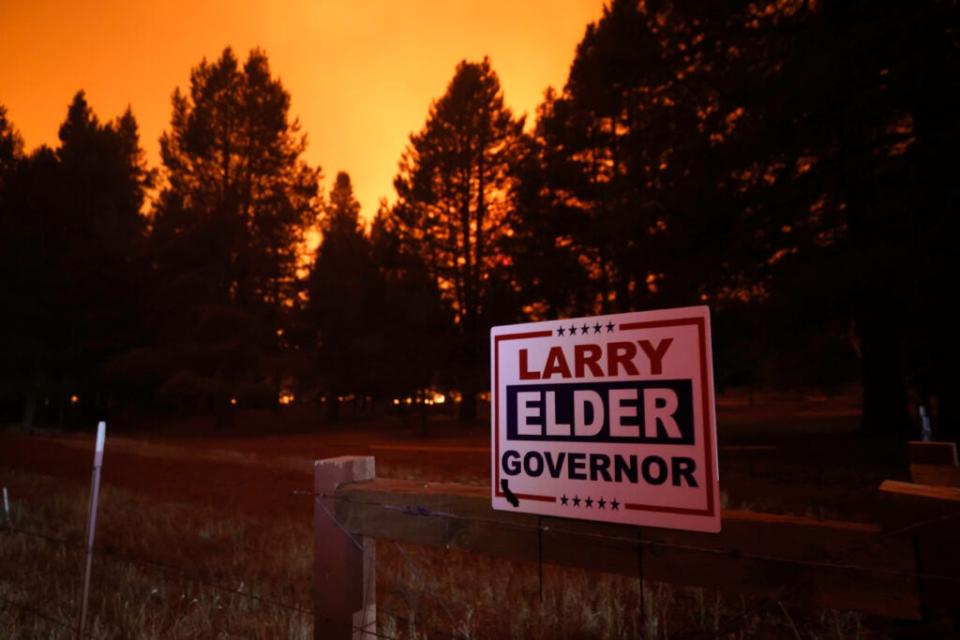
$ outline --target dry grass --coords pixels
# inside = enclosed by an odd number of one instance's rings
[[[705,638],[752,638],[853,639],[881,637],[857,615],[829,611],[804,614],[776,606],[753,611],[753,602],[734,594],[656,584],[632,578],[546,566],[538,567],[534,549],[529,563],[507,562],[458,551],[382,541],[378,542],[377,599],[380,634],[410,640],[433,638],[611,638],[676,638],[692,633]],[[293,608],[310,610],[312,541],[310,519],[272,516],[268,521],[195,505],[146,501],[142,496],[105,486],[99,516],[89,630],[95,638],[312,638],[312,615],[270,604],[277,601]],[[67,625],[75,625],[83,554],[81,550],[88,489],[45,476],[0,467],[0,482],[11,489],[13,527],[49,534],[68,541],[70,546],[0,531],[0,636],[6,639],[73,638],[73,632],[3,601],[8,600],[32,607]],[[730,633],[721,633],[733,619],[739,622]]]
[[[274,522],[268,527],[207,509],[182,505],[145,504],[131,494],[105,487],[101,499],[90,604],[89,632],[96,638],[312,638],[312,617],[259,600],[255,596],[301,608],[310,609],[311,534],[308,523]],[[84,555],[81,548],[87,499],[86,490],[59,486],[46,477],[3,469],[2,480],[12,491],[11,525],[20,530],[48,533],[69,543],[65,545],[20,534],[0,533],[0,598],[27,605],[71,626],[76,624],[80,580]],[[70,638],[73,633],[20,608],[0,603],[0,624],[4,638]]]
[[[798,612],[776,605],[758,607],[759,602],[733,593],[644,581],[629,577],[544,565],[541,572],[536,562],[518,563],[497,560],[460,551],[386,542],[378,546],[378,579],[378,616],[383,634],[411,640],[452,637],[467,640],[486,638],[541,639],[565,639],[600,638],[609,640],[688,638],[739,640],[750,638],[789,638],[807,640],[862,640],[887,637],[880,629],[867,629],[861,615],[840,611]]]

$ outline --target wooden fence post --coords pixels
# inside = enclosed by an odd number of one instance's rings
[[[793,606],[853,610],[885,618],[917,621],[921,618],[917,587],[915,548],[909,535],[884,535],[879,524],[822,520],[809,517],[723,510],[723,530],[716,534],[574,520],[492,510],[489,486],[446,484],[383,478],[343,485],[337,491],[337,517],[341,527],[355,535],[465,551],[511,561],[530,562],[532,553],[546,564],[635,577],[642,571],[643,580],[722,590],[732,590],[782,601]],[[951,585],[960,573],[947,573]]]
[[[885,480],[879,488],[886,504],[884,525],[888,531],[901,531],[913,537],[916,557],[916,572],[920,574],[919,589],[927,631],[932,634],[943,633],[943,637],[954,637],[960,629],[960,551],[957,542],[960,538],[960,487],[915,484],[901,481]]]
[[[373,456],[346,456],[315,461],[314,486],[314,640],[329,639],[373,640],[376,631],[375,539],[368,537],[351,535],[337,522],[335,490],[344,483],[368,481],[375,479],[375,465]]]

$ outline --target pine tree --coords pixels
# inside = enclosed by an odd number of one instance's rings
[[[0,104],[0,189],[2,189],[5,179],[13,170],[18,160],[22,157],[23,151],[23,144],[22,139],[19,133],[8,119],[6,108]]]
[[[26,398],[25,421],[30,423],[34,404],[44,395],[61,414],[67,396],[77,395],[86,418],[103,417],[109,405],[124,391],[110,371],[113,359],[143,342],[140,301],[145,271],[142,247],[145,222],[141,209],[153,175],[146,167],[139,144],[136,121],[129,110],[114,122],[100,123],[81,92],[76,93],[60,130],[60,145],[55,151],[44,147],[15,163],[0,206],[0,237],[3,241],[0,289],[9,299],[3,333],[11,348],[4,350],[18,375],[16,385]]]
[[[360,206],[354,196],[350,176],[340,171],[330,192],[321,227],[323,235],[308,280],[307,326],[308,346],[316,355],[316,365],[320,372],[321,386],[326,392],[326,406],[329,419],[336,420],[339,415],[339,398],[347,395],[364,396],[372,392],[371,365],[376,356],[372,353],[371,334],[374,326],[384,320],[375,305],[379,279],[372,261],[370,245],[359,218]]]
[[[162,367],[163,390],[180,397],[190,396],[225,413],[231,399],[242,395],[246,401],[275,402],[283,371],[278,370],[286,325],[298,295],[298,253],[306,223],[315,215],[320,170],[309,167],[301,157],[307,143],[296,120],[289,120],[289,94],[271,74],[265,53],[253,49],[242,66],[228,47],[216,62],[203,61],[192,71],[189,92],[174,92],[171,128],[160,138],[165,181],[156,210],[151,241],[155,265],[157,333],[161,353],[179,352],[182,356]]]
[[[386,204],[382,204],[371,226],[371,248],[379,280],[377,303],[381,312],[371,334],[374,356],[368,363],[379,395],[395,399],[416,398],[423,432],[427,431],[427,390],[436,387],[447,388],[449,381],[441,378],[444,367],[449,362],[454,339],[451,309],[443,301],[435,279],[429,272],[421,255],[411,252],[400,240]]]
[[[401,161],[400,172],[394,182],[399,198],[391,213],[399,239],[419,255],[453,313],[458,333],[457,378],[462,392],[461,419],[468,422],[476,416],[475,395],[485,377],[485,327],[492,317],[491,305],[497,303],[491,292],[508,276],[509,258],[504,254],[503,244],[512,232],[515,188],[522,144],[523,118],[516,118],[504,102],[498,78],[486,58],[481,63],[460,62],[444,95],[432,104],[423,131],[413,135]]]
[[[564,92],[547,98],[535,134],[538,162],[525,181],[522,206],[530,225],[520,236],[535,239],[520,260],[525,275],[538,263],[570,268],[572,256],[583,269],[579,277],[566,276],[575,291],[586,283],[600,311],[708,302],[716,313],[718,364],[738,359],[747,366],[779,369],[780,383],[829,385],[854,378],[859,357],[864,394],[863,425],[877,431],[906,428],[906,382],[939,398],[945,422],[960,423],[951,401],[958,341],[948,327],[951,246],[955,239],[957,186],[949,168],[957,134],[957,72],[960,50],[949,26],[956,21],[957,8],[947,1],[892,5],[863,2],[705,4],[696,2],[644,3],[614,0],[581,40]],[[541,287],[539,301],[557,308],[580,305],[586,297]]]

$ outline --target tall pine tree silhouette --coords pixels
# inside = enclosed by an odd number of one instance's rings
[[[476,394],[486,377],[485,336],[495,298],[490,294],[498,288],[498,281],[508,278],[509,259],[504,254],[503,243],[510,234],[514,212],[514,192],[522,148],[523,118],[516,118],[504,102],[500,83],[487,58],[478,63],[460,62],[445,94],[431,105],[425,128],[410,137],[395,183],[398,200],[391,213],[392,226],[401,242],[414,247],[452,310],[458,333],[456,379],[462,393],[461,420],[470,421],[476,417]]]
[[[288,116],[290,97],[278,79],[272,78],[265,53],[253,49],[242,66],[229,47],[215,62],[202,61],[192,72],[188,92],[175,91],[170,130],[162,135],[161,146],[165,183],[156,209],[152,238],[155,278],[158,353],[154,354],[163,391],[178,397],[190,396],[226,415],[234,399],[267,404],[275,402],[283,373],[279,365],[285,327],[298,292],[297,270],[298,250],[306,224],[314,217],[320,170],[309,167],[301,157],[307,143],[296,122]]]
[[[340,398],[347,395],[364,396],[372,392],[371,368],[376,357],[371,340],[373,327],[384,320],[377,305],[378,277],[372,259],[370,243],[365,234],[359,217],[360,206],[354,196],[351,181],[347,173],[339,172],[329,195],[329,199],[321,222],[322,238],[308,279],[307,326],[308,345],[316,356],[315,366],[320,371],[320,385],[326,393],[325,404],[330,421],[338,419]]]
[[[129,110],[113,122],[100,123],[81,91],[75,95],[59,132],[60,145],[55,151],[44,147],[17,161],[15,169],[4,178],[0,220],[1,243],[0,288],[9,299],[3,331],[7,364],[17,372],[15,385],[25,399],[24,422],[32,422],[38,400],[44,399],[61,420],[68,396],[76,395],[86,418],[103,417],[124,388],[110,372],[114,359],[143,342],[140,295],[145,268],[142,243],[146,222],[140,211],[153,174],[147,170],[139,143],[136,120]]]

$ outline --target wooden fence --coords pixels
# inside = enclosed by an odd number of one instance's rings
[[[579,521],[491,510],[488,487],[418,482],[376,478],[373,457],[346,457],[317,461],[315,477],[315,638],[376,638],[375,538],[464,550],[510,560],[537,559],[543,563],[632,576],[667,583],[736,591],[802,607],[852,610],[886,618],[928,622],[933,616],[956,625],[960,594],[960,488],[887,481],[878,489],[885,498],[885,520],[875,524],[817,520],[806,517],[724,510],[722,533],[710,534]]]

